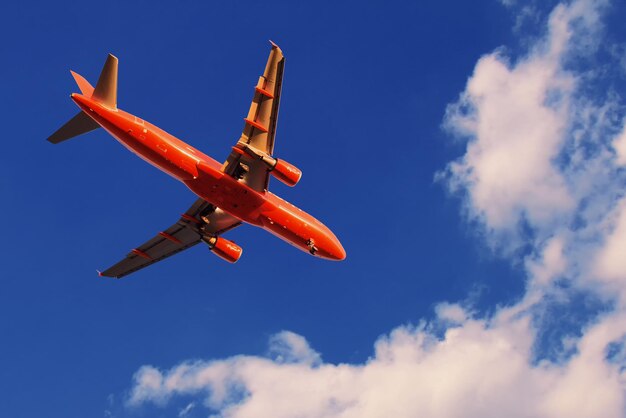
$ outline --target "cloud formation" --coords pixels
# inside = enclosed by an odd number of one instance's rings
[[[610,232],[607,233],[604,244],[601,248],[596,256],[596,275],[603,280],[613,282],[615,290],[626,290],[626,197],[619,202],[619,203],[612,214],[608,217],[609,223],[608,228]]]
[[[533,366],[528,365],[532,350],[533,330],[527,314],[511,320],[512,311],[505,310],[489,321],[468,319],[448,329],[443,339],[435,338],[428,325],[424,323],[416,327],[400,327],[376,342],[374,355],[365,365],[310,364],[310,347],[303,358],[298,358],[302,351],[298,349],[288,355],[294,360],[289,363],[253,356],[239,356],[217,361],[184,363],[164,372],[146,365],[136,373],[134,387],[130,400],[132,406],[147,402],[164,403],[172,396],[197,396],[203,399],[205,406],[225,417],[336,417],[349,418],[430,416],[435,417],[553,417],[557,416],[610,418],[623,416],[623,377],[615,367],[605,361],[604,347],[616,333],[624,333],[626,326],[615,318],[607,318],[600,324],[590,328],[584,337],[578,342],[579,354],[565,365],[544,362]]]
[[[604,5],[605,1],[577,1],[568,6],[559,4],[549,18],[546,36],[533,45],[529,53],[513,64],[500,50],[480,58],[458,102],[451,104],[446,111],[445,126],[453,133],[468,140],[466,152],[462,158],[449,164],[446,171],[438,174],[453,191],[466,192],[466,206],[469,216],[480,221],[490,235],[513,241],[512,244],[522,244],[526,237],[519,235],[526,228],[551,234],[563,219],[572,216],[581,197],[568,179],[568,168],[559,166],[559,160],[567,146],[574,145],[575,118],[584,113],[597,113],[593,106],[577,98],[584,76],[567,69],[566,62],[579,54],[587,53],[586,45],[596,45],[592,40],[600,30],[599,11]]]
[[[219,360],[184,362],[165,371],[146,364],[136,372],[128,403],[130,407],[146,404],[165,405],[175,397],[198,398],[215,417],[416,417],[623,417],[626,413],[626,201],[625,192],[626,137],[619,97],[615,92],[599,97],[592,87],[600,74],[584,62],[602,45],[602,14],[608,3],[602,0],[579,0],[558,5],[549,16],[546,33],[522,56],[513,60],[500,49],[479,59],[460,99],[446,109],[445,127],[466,141],[466,152],[437,175],[438,180],[464,199],[465,214],[481,228],[487,242],[524,268],[527,275],[527,292],[517,304],[498,308],[493,315],[478,319],[467,306],[446,302],[435,307],[436,317],[415,326],[400,326],[376,341],[374,355],[364,364],[327,364],[303,337],[285,330],[271,338],[267,356],[236,356]],[[559,319],[550,313],[554,305],[577,310],[578,294],[595,296],[604,307],[569,329],[559,329],[554,357],[542,351],[541,340]]]
[[[613,145],[616,152],[617,158],[617,162],[619,165],[626,166],[626,124],[624,128],[616,139],[614,140]]]

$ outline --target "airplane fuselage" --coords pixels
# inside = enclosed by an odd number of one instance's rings
[[[72,94],[71,98],[81,109],[127,148],[149,163],[184,183],[190,189],[201,198],[242,221],[262,228],[304,251],[309,253],[313,244],[315,248],[314,255],[325,259],[341,260],[345,258],[345,251],[333,233],[324,225],[312,216],[268,191],[259,192],[223,172],[222,164],[154,125],[120,109],[111,109],[100,103],[80,94]]]

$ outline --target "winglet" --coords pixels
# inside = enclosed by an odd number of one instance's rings
[[[96,273],[97,272],[99,277],[103,277],[103,276],[102,272],[96,269]]]
[[[269,40],[269,41],[273,48],[278,48],[280,49],[276,43],[275,43],[271,40]]]

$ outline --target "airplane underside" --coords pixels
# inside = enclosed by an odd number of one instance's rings
[[[82,94],[74,93],[70,97],[82,110],[48,139],[55,144],[102,127],[123,145],[144,160],[182,182],[200,198],[181,217],[176,223],[153,238],[130,252],[124,259],[100,274],[119,278],[152,264],[204,241],[214,253],[227,261],[236,262],[243,252],[240,246],[220,236],[243,223],[258,226],[296,247],[317,257],[334,260],[343,260],[346,254],[338,239],[328,228],[312,216],[268,191],[270,176],[290,186],[296,186],[303,172],[284,160],[273,157],[273,152],[284,63],[282,51],[273,43],[264,74],[259,79],[248,115],[244,119],[244,131],[223,165],[195,148],[144,120],[117,108],[117,59],[110,54],[95,88],[81,76],[72,72]]]

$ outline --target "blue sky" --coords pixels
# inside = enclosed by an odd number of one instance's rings
[[[3,98],[0,109],[5,116],[4,152],[0,153],[0,184],[3,192],[2,289],[0,293],[0,411],[3,416],[226,417],[533,416],[621,417],[626,414],[625,338],[626,334],[626,132],[624,128],[626,73],[626,5],[602,0],[550,1],[432,2],[187,2],[174,6],[150,2],[92,4],[83,2],[11,4],[2,12]],[[228,235],[245,249],[241,261],[230,266],[200,246],[119,281],[100,278],[95,274],[174,221],[195,199],[189,190],[125,150],[101,130],[54,147],[44,139],[77,111],[68,94],[77,90],[68,70],[73,69],[94,83],[109,51],[120,59],[118,106],[155,124],[221,161],[239,137],[255,84],[269,52],[269,38],[280,45],[287,59],[275,153],[304,170],[303,180],[293,189],[272,181],[272,191],[315,215],[335,231],[349,254],[346,262],[334,263],[311,258],[256,227],[239,228]]]

